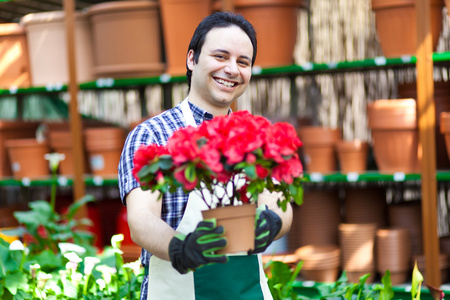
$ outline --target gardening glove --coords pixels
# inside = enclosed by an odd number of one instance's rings
[[[252,254],[264,252],[267,248],[273,241],[277,235],[280,231],[282,226],[282,221],[280,217],[273,211],[268,209],[267,205],[262,205],[257,208],[256,215],[255,240],[255,248],[248,253]]]
[[[227,243],[226,239],[223,236],[224,230],[223,226],[217,227],[215,219],[199,221],[196,229],[187,235],[181,234],[176,234],[169,243],[169,256],[173,266],[179,273],[184,274],[190,270],[194,270],[203,265],[211,263],[225,263],[229,260],[225,254],[220,255],[213,253],[216,251],[225,247]]]

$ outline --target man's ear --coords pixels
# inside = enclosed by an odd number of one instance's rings
[[[190,71],[193,71],[195,63],[194,58],[194,49],[193,51],[192,49],[188,51],[187,58],[187,65]]]

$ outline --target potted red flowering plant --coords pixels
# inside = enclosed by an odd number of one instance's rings
[[[209,210],[216,208],[230,207],[256,203],[259,195],[265,190],[279,193],[278,205],[284,210],[292,198],[299,206],[302,202],[303,192],[301,183],[303,168],[297,152],[302,143],[298,137],[295,129],[291,124],[282,122],[273,124],[262,116],[255,116],[246,111],[239,111],[227,116],[219,116],[196,127],[189,126],[176,131],[164,146],[154,144],[141,146],[135,153],[133,174],[144,190],[150,189],[161,193],[172,192],[178,187],[182,187],[186,192],[195,192],[200,195]],[[253,206],[253,217],[249,224],[254,227],[254,204]],[[242,227],[239,234],[242,235]]]

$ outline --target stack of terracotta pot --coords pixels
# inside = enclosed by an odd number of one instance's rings
[[[85,144],[89,159],[90,169],[94,175],[100,176],[117,175],[117,168],[119,163],[121,152],[122,151],[126,136],[125,129],[114,127],[100,127],[98,128],[88,128],[84,130]]]
[[[341,140],[342,133],[341,129],[328,128],[317,126],[305,126],[298,129],[298,134],[303,143],[303,149],[305,165],[308,172],[314,172],[327,173],[337,171],[337,165],[336,152],[335,148],[338,141]]]
[[[14,178],[19,179],[26,178],[38,178],[50,175],[49,162],[44,157],[50,150],[48,143],[45,141],[40,141],[34,138],[28,139],[15,139],[7,140],[5,143],[8,153]]]
[[[376,230],[377,225],[369,223],[365,224],[352,224],[344,223],[339,225],[339,239],[342,255],[342,268],[346,271],[349,282],[359,282],[359,278],[367,273],[371,274],[367,281],[369,283],[373,281],[375,277],[375,263],[374,250]]]
[[[391,274],[391,281],[393,285],[401,284],[407,281],[410,275],[411,255],[411,243],[409,231],[403,228],[392,228],[388,229],[379,229],[376,233],[376,260],[377,270],[382,277],[387,270],[389,270]]]
[[[321,245],[338,244],[338,233],[337,228],[341,221],[339,196],[336,190],[312,190],[304,192],[304,201],[302,205],[293,207],[293,222],[290,230],[288,234],[288,248],[290,252],[302,246],[309,245]]]
[[[336,147],[340,169],[342,173],[346,173],[355,172],[359,173],[366,170],[367,159],[369,147],[368,143],[359,140],[355,140],[349,141],[342,140],[337,142]]]
[[[309,245],[298,248],[295,253],[297,256],[303,263],[301,271],[301,275],[304,280],[312,280],[318,282],[334,282],[337,280],[339,273],[341,251],[337,245]]]
[[[419,166],[418,132],[416,116],[416,101],[413,99],[392,99],[390,100],[377,100],[368,104],[368,121],[372,134],[374,155],[376,163],[380,172],[392,173],[397,172],[413,173],[420,171]]]
[[[419,255],[423,253],[422,222],[421,205],[419,201],[413,201],[396,204],[392,204],[388,206],[388,215],[390,227],[399,228],[407,228],[410,234],[411,244],[411,251],[412,255]]]
[[[377,228],[381,228],[387,226],[387,213],[386,190],[380,187],[349,188],[351,187],[345,189],[345,222],[358,224],[369,223],[373,223],[377,224]]]

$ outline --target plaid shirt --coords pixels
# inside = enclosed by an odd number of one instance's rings
[[[178,104],[177,106],[143,122],[134,129],[128,136],[123,149],[118,168],[118,181],[122,203],[126,206],[126,197],[129,192],[140,185],[132,175],[134,152],[143,144],[152,144],[165,145],[170,137],[178,129],[186,126],[186,122],[182,114],[181,108]],[[162,204],[161,218],[174,229],[177,228],[183,216],[188,200],[188,195],[183,192],[181,187],[174,194],[168,193],[163,195]],[[203,121],[212,119],[213,115],[194,105],[189,102],[190,107],[197,125],[201,124]],[[148,275],[146,275],[141,287],[141,295],[140,299],[147,299],[148,285]],[[148,266],[149,261],[151,254],[142,248],[141,257],[141,262],[144,267]]]

